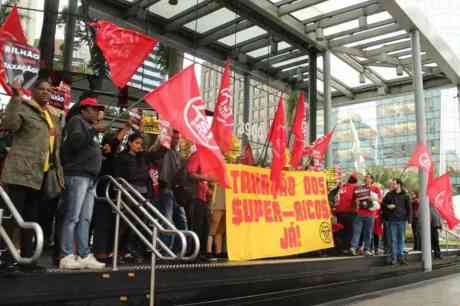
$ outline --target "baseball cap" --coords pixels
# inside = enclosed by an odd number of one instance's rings
[[[105,106],[100,104],[99,105],[97,101],[95,98],[91,98],[89,97],[80,101],[80,107],[86,106],[89,107],[93,107],[99,110],[103,111],[105,108]]]

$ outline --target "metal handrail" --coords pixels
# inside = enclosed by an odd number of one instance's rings
[[[0,187],[0,196],[10,212],[12,217],[16,222],[20,228],[28,230],[33,230],[35,233],[35,249],[33,253],[32,257],[21,257],[10,237],[8,235],[3,226],[2,222],[0,221],[0,237],[4,240],[8,249],[15,260],[20,264],[31,264],[35,262],[39,259],[41,255],[43,250],[44,240],[44,235],[42,229],[38,223],[32,222],[25,222],[8,195],[1,185]],[[2,220],[3,211],[0,215],[0,220]]]
[[[179,230],[164,216],[160,212],[151,202],[146,199],[132,186],[124,178],[115,178],[109,175],[100,178],[96,184],[96,191],[99,184],[106,182],[103,200],[109,203],[116,213],[114,241],[113,262],[112,270],[117,270],[120,218],[125,222],[151,252],[151,274],[149,304],[154,306],[155,278],[155,266],[157,257],[164,260],[192,260],[196,258],[200,249],[200,243],[198,237],[194,232],[185,230]],[[172,235],[178,238],[180,243],[180,248],[177,254],[159,238],[159,234],[165,234]],[[188,256],[186,255],[188,246],[187,237],[189,237],[193,243],[194,247],[192,254]],[[111,189],[116,191],[116,201],[115,203],[110,194]],[[141,213],[141,217],[133,210],[136,209]],[[141,219],[146,219],[148,223]]]

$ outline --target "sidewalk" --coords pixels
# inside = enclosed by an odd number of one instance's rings
[[[425,282],[397,289],[379,293],[376,293],[376,298],[369,298],[365,300],[352,302],[344,305],[347,306],[373,306],[377,305],[382,306],[390,305],[407,306],[459,306],[460,286],[460,274],[454,275]]]

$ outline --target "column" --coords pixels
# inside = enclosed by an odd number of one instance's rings
[[[331,83],[331,52],[328,50],[326,50],[323,55],[323,68],[324,98],[324,134],[328,133],[332,128],[332,106]],[[333,163],[332,144],[330,144],[328,149],[326,157],[326,167],[328,168],[332,167]]]
[[[310,104],[310,132],[309,134],[310,138],[310,142],[313,142],[317,137],[317,129],[316,124],[317,126],[317,51],[314,49],[310,49],[309,54],[309,97],[308,101]]]
[[[411,33],[411,40],[414,77],[415,100],[416,120],[417,142],[427,144],[426,130],[425,107],[425,101],[423,83],[422,64],[421,59],[420,32],[416,30]],[[430,272],[432,269],[430,219],[430,213],[429,202],[427,196],[427,174],[425,170],[419,170],[420,190],[419,196],[420,198],[420,222],[421,228],[422,248],[423,254],[422,259],[425,272]]]
[[[249,134],[251,130],[251,128],[247,129],[247,127],[250,123],[250,119],[249,121],[250,115],[250,78],[248,73],[244,73],[243,84],[243,116],[244,132],[242,140],[242,148],[244,146],[243,145],[249,143]]]

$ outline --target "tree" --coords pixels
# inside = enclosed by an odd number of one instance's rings
[[[386,168],[382,166],[372,166],[367,169],[367,173],[368,173],[374,176],[376,182],[377,182],[383,186],[385,186],[388,180],[394,178],[400,178],[405,186],[410,191],[419,191],[419,181],[417,172],[410,169],[403,170],[403,169],[390,168]]]

